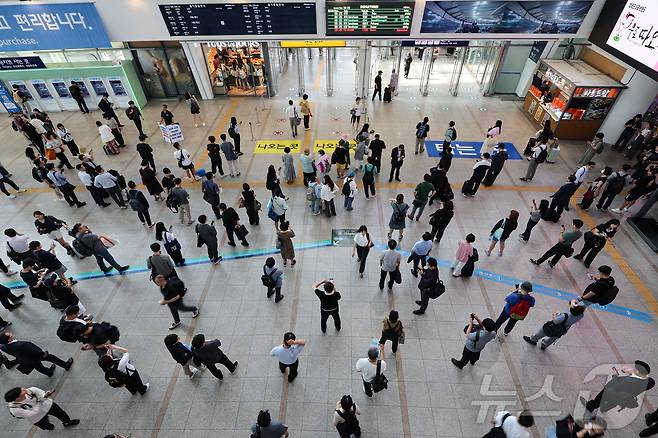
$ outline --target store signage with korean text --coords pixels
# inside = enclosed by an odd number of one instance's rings
[[[26,56],[24,57],[14,57],[0,58],[0,70],[12,70],[35,69],[42,69],[47,68],[39,56]]]
[[[468,40],[438,40],[427,39],[423,40],[401,40],[401,47],[428,47],[432,46],[439,47],[466,47],[470,44]]]
[[[617,96],[619,89],[615,88],[576,88],[574,93],[574,97],[596,97],[613,98]]]
[[[93,3],[73,3],[39,4],[30,3],[18,5],[6,5],[0,6],[0,51],[8,52],[17,51],[50,50],[89,48],[109,48],[111,45],[102,22]]]
[[[260,140],[256,142],[254,153],[257,154],[283,154],[286,147],[291,148],[291,153],[299,153],[301,150],[301,140]]]

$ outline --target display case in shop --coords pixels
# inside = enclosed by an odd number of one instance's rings
[[[206,42],[203,46],[214,94],[219,95],[235,95],[239,96],[254,95],[264,95],[266,91],[265,83],[263,77],[263,59],[261,45],[257,42],[242,41],[228,42]]]
[[[541,60],[534,76],[523,106],[525,113],[536,123],[538,128],[542,127],[546,120],[550,120],[554,135],[561,139],[590,140],[598,131],[619,94],[625,86],[581,60]]]

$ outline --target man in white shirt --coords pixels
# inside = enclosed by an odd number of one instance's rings
[[[43,430],[53,430],[54,426],[49,420],[49,415],[53,415],[61,421],[64,427],[70,427],[79,424],[80,420],[76,419],[71,419],[67,413],[56,403],[50,397],[54,391],[45,391],[36,387],[25,388],[17,387],[9,390],[5,394],[5,399],[8,404],[9,411],[12,416],[21,419],[26,419],[39,428]]]
[[[532,436],[530,429],[534,424],[534,419],[532,413],[524,410],[519,413],[517,417],[506,411],[497,412],[492,420],[494,427],[502,427],[504,433],[507,438],[529,438]]]
[[[29,122],[35,129],[37,133],[41,135],[44,135],[48,132],[45,128],[44,122],[39,119],[34,115],[32,115]]]
[[[576,178],[575,182],[578,186],[578,187],[584,182],[588,175],[589,171],[595,167],[595,162],[591,161],[589,161],[584,165],[577,169],[574,175]]]
[[[31,252],[29,248],[29,243],[31,239],[29,235],[18,233],[14,228],[9,228],[4,231],[5,236],[7,236],[6,244],[7,248],[7,253],[15,263],[19,264],[26,258],[31,256]]]
[[[278,358],[280,372],[285,374],[286,368],[290,368],[288,378],[288,382],[293,382],[298,373],[298,358],[307,342],[303,339],[297,340],[295,334],[291,332],[286,332],[284,336],[282,345],[276,346],[271,350],[271,356]]]
[[[93,177],[82,164],[79,164],[75,166],[78,171],[78,177],[79,179],[90,193],[96,204],[101,207],[106,207],[111,204],[105,202],[101,191],[98,187],[94,186],[94,179]]]
[[[99,166],[97,167],[98,175],[94,179],[94,186],[101,189],[104,189],[112,198],[122,209],[126,209],[127,207],[125,203],[121,194],[121,190],[117,184],[117,178]]]
[[[176,160],[179,168],[185,170],[188,177],[196,181],[200,179],[196,174],[195,168],[190,153],[185,149],[180,147],[180,143],[176,142],[171,145],[176,149],[174,152],[174,157]]]
[[[293,101],[294,100],[288,100],[288,106],[284,110],[285,115],[289,118],[289,120],[292,132],[292,136],[295,137],[297,136],[297,120],[299,117],[298,115],[299,113]]]
[[[64,198],[71,207],[76,206],[79,208],[84,206],[87,203],[79,201],[75,193],[75,186],[68,181],[64,173],[64,165],[60,164],[56,169],[54,163],[47,163],[46,168],[48,172],[47,176],[60,191],[63,194]]]
[[[376,347],[371,347],[368,351],[368,358],[360,358],[356,363],[356,369],[361,375],[363,381],[364,391],[368,397],[372,397],[373,395],[372,383],[377,374],[377,368],[379,353],[383,345],[380,345],[380,350]],[[386,362],[382,360],[380,361],[380,374],[383,374],[386,369]]]

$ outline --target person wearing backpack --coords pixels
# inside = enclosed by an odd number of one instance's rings
[[[74,225],[71,229],[70,235],[75,237],[72,245],[78,254],[82,256],[94,256],[99,267],[106,275],[114,268],[121,274],[130,268],[130,265],[121,266],[113,257],[108,250],[107,243],[113,240],[106,235],[97,235],[92,233],[88,226],[79,223]],[[105,266],[105,262],[109,263],[110,267]]]
[[[479,360],[481,351],[485,348],[487,344],[496,337],[495,322],[489,318],[482,320],[475,314],[471,312],[469,324],[463,329],[466,337],[465,343],[462,354],[462,358],[459,360],[451,357],[451,362],[456,368],[462,369],[468,362],[473,366]]]
[[[193,366],[193,362],[194,356],[191,345],[183,343],[178,335],[173,333],[168,335],[164,338],[164,344],[174,360],[182,366],[184,374],[191,379],[195,377],[200,370],[200,369]]]
[[[61,319],[56,333],[59,339],[65,342],[73,343],[78,342],[83,342],[83,340],[78,334],[86,330],[87,323],[88,321],[82,318],[90,319],[91,315],[83,315],[78,305],[70,305],[64,310],[65,314]]]
[[[130,362],[130,356],[128,350],[122,347],[111,344],[107,346],[107,353],[98,359],[98,366],[104,371],[106,381],[110,386],[118,388],[125,387],[134,396],[138,391],[140,395],[144,395],[150,387],[150,383],[144,384],[136,368]],[[117,359],[114,358],[113,350],[121,356]]]
[[[363,170],[362,182],[364,187],[364,191],[366,199],[370,199],[369,194],[372,194],[373,199],[376,195],[375,182],[375,175],[377,172],[377,168],[373,157],[368,157],[366,160],[366,164],[361,164],[361,170]]]
[[[500,411],[495,414],[492,419],[493,428],[482,438],[530,438],[532,435],[530,429],[534,424],[534,417],[530,411],[524,410],[519,413],[517,417],[506,411]]]
[[[591,264],[599,252],[605,247],[606,243],[612,239],[619,229],[620,223],[619,219],[611,219],[604,223],[599,224],[584,234],[584,245],[580,253],[574,256],[574,259],[578,260],[582,260],[586,268],[589,268]]]
[[[352,211],[353,209],[352,205],[357,191],[357,185],[354,179],[354,175],[351,171],[344,180],[342,188],[342,193],[345,198],[344,201],[344,206],[347,211]]]
[[[337,401],[335,411],[333,417],[333,426],[337,429],[340,438],[349,438],[353,435],[357,438],[361,437],[361,431],[357,415],[360,415],[361,413],[357,405],[353,401],[351,395],[343,395],[341,399]]]
[[[429,119],[428,117],[424,117],[422,121],[417,123],[416,128],[416,132],[415,137],[416,135],[415,146],[415,156],[419,153],[423,153],[425,148],[424,147],[424,142],[427,137],[430,130]]]
[[[127,194],[128,196],[128,203],[131,209],[136,212],[139,219],[142,225],[147,225],[151,229],[154,225],[151,220],[149,212],[149,203],[145,196],[141,191],[137,190],[135,182],[131,180],[127,184],[129,189]]]
[[[261,278],[263,284],[267,289],[267,298],[269,299],[273,295],[275,295],[275,303],[280,302],[284,297],[281,293],[283,282],[283,272],[275,266],[275,259],[272,257],[268,257],[263,267],[263,274]]]
[[[54,426],[50,421],[49,416],[53,416],[62,422],[63,427],[67,428],[78,425],[81,421],[78,419],[73,419],[55,402],[51,398],[54,391],[45,391],[37,387],[21,388],[23,387],[16,387],[7,391],[3,397],[8,404],[8,409],[11,416],[21,419],[26,419],[35,426],[42,430],[54,430]]]
[[[527,170],[525,176],[518,179],[527,182],[533,179],[538,166],[546,161],[548,154],[548,148],[547,144],[548,140],[545,136],[541,135],[537,138],[537,145],[532,149],[531,156],[527,158],[529,162]]]
[[[518,321],[525,319],[531,307],[535,307],[535,298],[529,294],[533,291],[532,282],[525,281],[519,285],[516,285],[516,289],[505,298],[505,305],[498,318],[495,322],[495,331],[498,331],[501,326],[507,321],[504,331],[506,337],[512,330]]]
[[[445,287],[439,277],[438,264],[436,258],[431,257],[427,260],[428,268],[424,267],[420,269],[421,275],[421,279],[418,285],[421,299],[415,302],[421,307],[411,313],[418,315],[424,314],[429,303],[429,299],[435,299],[445,292]]]
[[[387,370],[387,366],[385,361],[379,359],[381,350],[384,348],[381,344],[380,347],[370,347],[367,353],[367,358],[362,358],[358,359],[355,366],[357,371],[361,374],[365,393],[370,399],[373,395],[373,391],[378,392],[387,387],[385,383],[382,388],[380,381],[382,380],[387,381],[383,373]],[[373,389],[373,383],[379,386],[378,390]]]
[[[175,277],[168,279],[161,275],[155,277],[154,281],[159,288],[164,298],[159,301],[159,305],[167,305],[169,308],[174,320],[168,329],[173,330],[181,324],[179,313],[179,311],[188,312],[192,312],[192,318],[198,317],[200,309],[195,306],[186,306],[183,301],[183,298],[187,291],[187,289],[184,284],[179,278]]]
[[[398,240],[402,241],[405,227],[406,227],[406,214],[409,208],[408,204],[404,203],[404,194],[398,194],[395,199],[390,199],[389,202],[393,211],[392,212],[389,222],[389,232],[387,235],[391,240],[394,230],[399,230],[399,236]]]
[[[228,357],[219,347],[222,345],[220,339],[208,340],[207,342],[204,334],[198,334],[193,337],[191,345],[193,354],[195,355],[194,363],[206,366],[210,373],[218,379],[223,381],[223,373],[216,367],[217,362],[227,368],[232,375],[238,367],[238,361],[231,361]]]
[[[442,147],[443,154],[445,154],[448,148],[451,144],[451,142],[455,141],[457,137],[457,132],[455,126],[455,122],[450,120],[449,125],[449,126],[445,132],[444,137],[444,139]]]
[[[606,265],[602,265],[598,269],[599,276],[588,275],[589,279],[594,281],[587,286],[579,299],[579,303],[585,308],[586,308],[593,304],[598,304],[602,306],[609,304],[614,301],[620,289],[615,284],[615,279],[611,276],[612,268]]]
[[[553,312],[553,319],[547,322],[539,329],[535,335],[531,336],[523,336],[523,339],[530,344],[536,346],[541,339],[541,351],[545,349],[567,333],[571,327],[584,317],[585,306],[579,304],[578,300],[573,300],[569,302],[569,313],[565,313]]]

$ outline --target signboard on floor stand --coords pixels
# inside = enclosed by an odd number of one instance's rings
[[[184,140],[184,136],[183,135],[182,130],[179,124],[175,124],[167,125],[160,124],[159,126],[161,131],[162,136],[165,142],[172,144],[176,142],[180,142]]]

